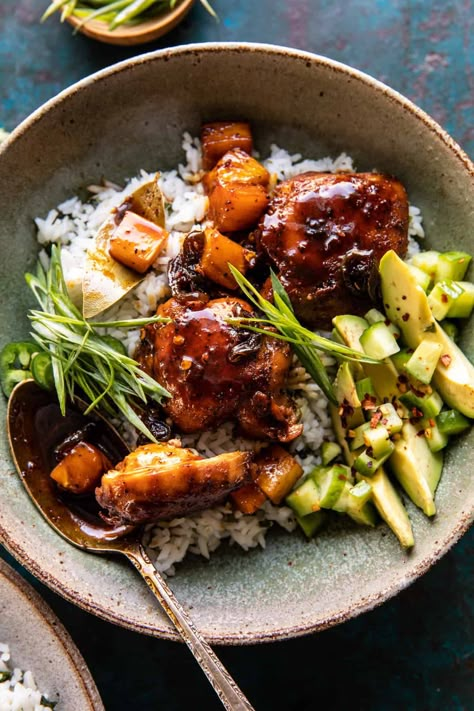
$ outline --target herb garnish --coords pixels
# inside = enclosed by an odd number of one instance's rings
[[[236,282],[249,301],[262,312],[266,318],[246,318],[230,319],[234,325],[240,325],[252,331],[264,334],[291,343],[295,353],[306,370],[332,403],[337,404],[333,386],[326,369],[321,360],[318,350],[349,360],[370,363],[378,363],[379,361],[327,338],[318,335],[300,324],[296,317],[288,295],[275,273],[271,271],[271,280],[273,291],[273,304],[263,297],[253,285],[234,267],[229,263],[229,268]],[[273,332],[254,324],[267,324],[276,328],[278,332]]]
[[[178,4],[178,0],[53,0],[48,7],[41,18],[42,22],[55,12],[61,10],[61,22],[72,15],[82,20],[76,31],[89,21],[96,19],[108,23],[110,32],[125,24],[139,24],[148,20],[160,13],[173,10]],[[219,18],[208,0],[199,0],[204,7],[215,19]]]
[[[115,418],[119,412],[134,426],[152,441],[157,441],[137,414],[150,399],[160,404],[163,397],[170,397],[169,393],[152,378],[142,370],[136,361],[116,349],[97,331],[99,327],[116,328],[136,328],[151,323],[166,322],[170,320],[159,317],[103,322],[85,320],[78,308],[74,305],[68,293],[62,270],[59,247],[53,245],[50,264],[47,272],[39,262],[35,274],[26,273],[25,279],[43,310],[31,309],[28,314],[33,329],[32,336],[42,350],[51,354],[54,383],[61,411],[65,415],[67,398],[73,400],[75,395],[86,398],[89,403],[86,414],[98,406],[107,414]]]

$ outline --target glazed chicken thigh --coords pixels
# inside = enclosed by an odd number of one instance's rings
[[[378,282],[378,263],[385,252],[393,248],[400,256],[405,256],[408,240],[408,201],[404,187],[395,179],[375,173],[335,174],[308,172],[282,182],[276,189],[268,209],[260,222],[256,237],[260,253],[274,268],[288,293],[298,316],[310,326],[328,328],[334,315],[345,313],[363,313],[377,300]]]
[[[297,423],[297,414],[292,401],[283,391],[291,359],[289,346],[269,336],[263,336],[231,325],[227,319],[254,316],[251,307],[241,299],[230,297],[207,300],[203,295],[202,300],[194,298],[180,300],[173,298],[158,308],[158,315],[172,319],[168,324],[150,324],[144,329],[136,357],[146,371],[160,382],[172,395],[164,403],[163,408],[178,429],[185,433],[202,431],[228,420],[236,420],[244,430],[255,438],[267,438],[284,442],[294,439],[302,432],[302,426]]]

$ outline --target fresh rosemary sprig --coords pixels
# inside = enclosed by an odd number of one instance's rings
[[[138,24],[145,21],[158,14],[173,10],[178,4],[178,0],[53,0],[42,15],[41,23],[57,11],[61,11],[61,22],[72,15],[82,20],[77,30],[91,20],[97,19],[108,23],[111,31],[125,24]],[[208,0],[199,0],[204,8],[217,20],[218,16]]]
[[[324,351],[332,355],[336,355],[347,360],[370,363],[377,363],[378,361],[364,354],[315,333],[301,325],[295,316],[291,302],[286,291],[276,275],[271,271],[274,304],[265,299],[251,283],[230,263],[228,265],[234,278],[247,299],[264,314],[265,318],[245,318],[231,319],[232,323],[242,326],[252,331],[274,337],[292,344],[295,353],[302,364],[330,401],[337,404],[332,383],[318,352]],[[255,324],[266,324],[275,327],[278,332],[272,332]]]
[[[41,349],[50,353],[55,387],[62,414],[65,414],[67,400],[79,395],[86,398],[89,404],[86,413],[99,406],[106,414],[117,417],[118,411],[133,425],[152,441],[156,440],[137,414],[150,399],[159,403],[163,397],[169,397],[169,393],[152,378],[141,369],[136,361],[116,349],[96,331],[100,327],[136,328],[151,323],[170,321],[159,317],[103,322],[86,321],[69,296],[63,275],[59,248],[53,245],[49,267],[47,271],[38,262],[36,274],[26,273],[25,278],[42,309],[31,309],[28,315],[33,327],[32,336]]]

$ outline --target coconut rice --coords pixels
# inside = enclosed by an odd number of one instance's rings
[[[146,541],[151,559],[160,571],[173,575],[175,564],[181,562],[188,552],[207,557],[225,540],[246,550],[258,546],[264,547],[266,532],[275,523],[289,531],[295,530],[296,523],[291,510],[284,506],[275,506],[268,502],[254,515],[246,515],[234,510],[228,504],[189,516],[147,526]],[[152,315],[158,304],[170,296],[167,272],[168,261],[176,256],[187,233],[203,224],[209,202],[199,178],[202,174],[200,141],[184,133],[183,146],[186,162],[160,176],[160,186],[164,196],[166,212],[166,228],[170,233],[165,250],[156,261],[154,271],[148,273],[138,286],[105,314],[110,319],[126,319]],[[63,270],[68,288],[73,298],[80,302],[82,277],[86,253],[101,225],[114,207],[118,207],[129,193],[154,176],[142,170],[122,187],[111,183],[88,186],[92,197],[84,203],[77,197],[70,198],[48,213],[46,217],[36,219],[38,243],[41,247],[40,258],[45,268],[49,261],[45,247],[53,242],[61,245]],[[301,412],[301,420],[304,426],[303,434],[291,445],[290,450],[307,473],[320,462],[319,451],[322,441],[334,439],[325,397],[303,368],[295,361],[289,377],[288,388],[292,393]],[[292,154],[272,144],[269,157],[261,162],[277,180],[284,180],[306,171],[339,172],[355,172],[352,159],[344,153],[334,159],[327,157],[317,160],[303,159],[300,154]],[[263,444],[237,436],[231,423],[226,423],[216,430],[181,437],[183,446],[193,448],[206,457],[237,449],[256,450]],[[414,238],[424,237],[421,214],[418,208],[410,205],[409,236],[409,257],[420,249]],[[132,356],[139,338],[139,330],[109,329],[109,333],[122,341]],[[126,426],[128,441],[133,444],[134,433]],[[322,356],[326,365],[332,365],[331,358]]]
[[[4,643],[0,643],[0,711],[49,711],[54,706],[48,699],[46,694],[44,694],[38,689],[31,671],[23,671],[18,668],[11,669],[11,656],[9,646]]]

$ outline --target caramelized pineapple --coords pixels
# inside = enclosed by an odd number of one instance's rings
[[[204,124],[201,130],[201,138],[203,158],[203,168],[210,171],[224,154],[233,149],[238,148],[247,153],[251,154],[253,147],[253,143],[250,125],[245,122],[241,122],[222,121]]]

